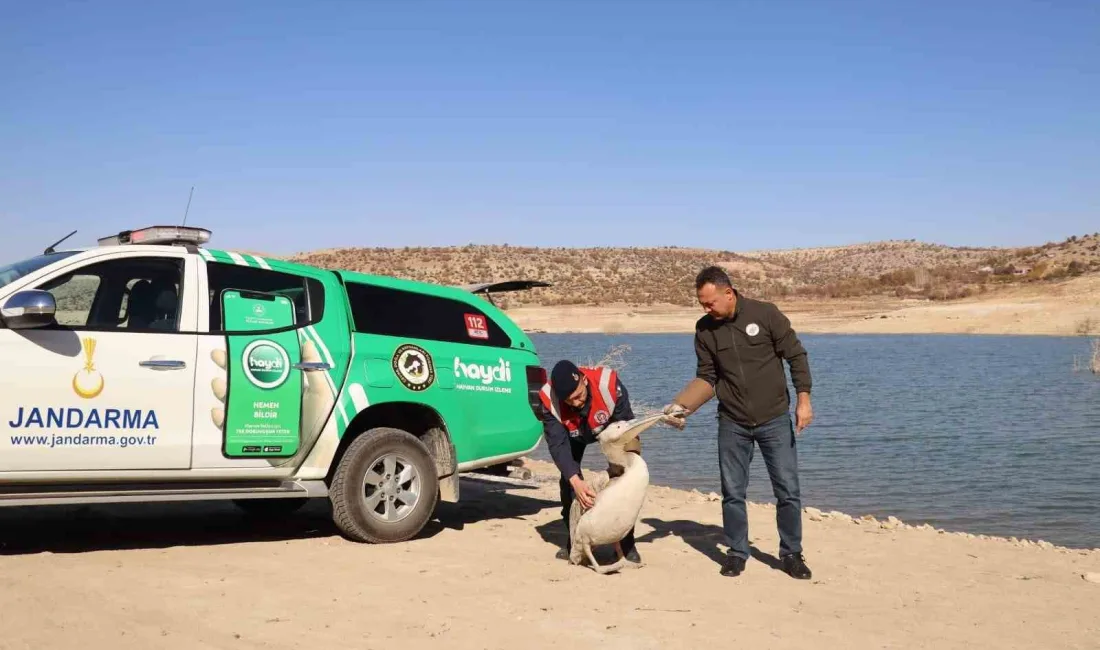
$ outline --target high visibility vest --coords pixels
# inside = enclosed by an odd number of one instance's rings
[[[590,407],[587,420],[588,426],[594,435],[600,433],[607,425],[615,408],[617,389],[617,374],[614,370],[603,367],[592,368],[580,366],[579,371],[588,379],[588,387],[590,398]],[[560,400],[548,381],[540,391],[539,396],[543,406],[560,422],[566,427],[571,437],[580,436],[581,414]]]

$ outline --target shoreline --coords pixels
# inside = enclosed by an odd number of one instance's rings
[[[1040,539],[1021,538],[1016,536],[993,535],[943,529],[927,523],[916,525],[907,523],[892,515],[881,518],[869,514],[854,515],[836,510],[825,511],[811,506],[803,506],[803,521],[821,522],[826,520],[885,530],[931,531],[938,535],[959,537],[964,539],[990,541],[1007,544],[1020,548],[1032,548],[1064,554],[1095,555],[1100,556],[1100,546],[1090,547],[1067,547]],[[649,491],[679,497],[700,503],[705,502],[719,504],[721,496],[716,492],[704,493],[696,489],[678,488],[650,482]],[[525,456],[520,459],[520,466],[530,470],[534,479],[542,483],[549,480],[556,484],[558,473],[553,463]],[[774,503],[745,500],[748,507],[775,511]]]
[[[962,334],[1040,336],[1073,336],[1100,335],[1100,276],[1086,276],[1050,286],[1005,288],[982,296],[950,301],[934,301],[878,297],[854,299],[777,299],[773,301],[788,317],[797,332],[811,334]],[[519,306],[503,310],[521,328],[532,333],[589,333],[620,334],[693,333],[695,323],[703,314],[700,308],[668,305],[631,305],[623,303],[608,303],[603,305]]]
[[[797,306],[779,304],[797,333],[840,335],[974,335],[999,336],[1076,337],[1100,336],[1100,301],[1095,307],[1090,306],[1068,313],[1057,314],[1053,309],[1030,308],[1028,313],[1013,312],[1000,319],[994,315],[967,313],[956,315],[948,313],[948,309],[962,305],[939,305],[923,307],[904,307],[852,316],[799,310]],[[658,307],[635,308],[624,305],[620,307],[597,306],[585,307],[523,307],[504,311],[517,325],[530,334],[692,334],[701,312],[693,309]],[[1095,325],[1087,334],[1080,331],[1081,324],[1091,320]]]
[[[895,331],[891,332],[875,331],[839,331],[823,329],[797,328],[799,334],[858,337],[891,336],[937,336],[950,337],[954,336],[1004,338],[1044,338],[1048,339],[1061,338],[1084,339],[1100,337],[1100,333],[1086,335],[1043,332],[1025,332],[1021,333],[1003,332],[962,332],[940,331]],[[695,331],[688,329],[678,330],[650,329],[624,330],[611,332],[564,328],[553,330],[532,329],[523,331],[529,335],[594,334],[612,336],[624,334],[641,336],[669,334],[691,335]]]

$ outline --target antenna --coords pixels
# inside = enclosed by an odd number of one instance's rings
[[[76,234],[77,230],[74,230],[64,237],[57,241],[52,244],[46,248],[43,254],[46,255],[54,253],[57,246],[69,238],[73,235]]]
[[[192,186],[190,191],[188,200],[187,205],[181,226],[185,226],[188,214],[192,196],[193,194],[194,186]]]

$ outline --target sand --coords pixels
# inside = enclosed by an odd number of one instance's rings
[[[607,577],[553,558],[563,538],[552,465],[531,461],[538,487],[511,487],[465,479],[461,504],[444,504],[421,538],[401,544],[375,546],[350,543],[336,534],[324,499],[295,514],[270,521],[253,521],[227,505],[158,505],[6,510],[0,512],[0,603],[4,624],[0,648],[165,649],[235,648],[624,648],[754,647],[759,648],[1096,648],[1100,643],[1100,583],[1100,554],[915,529],[807,512],[803,525],[807,559],[815,574],[812,581],[796,581],[774,568],[777,543],[772,506],[750,506],[750,533],[758,553],[739,579],[719,576],[720,509],[714,497],[652,486],[637,531],[645,566]]]
[[[1039,335],[1071,336],[1080,334],[1082,324],[1091,321],[1094,334],[1100,334],[1100,276],[1094,275],[1056,283],[1010,287],[972,298],[947,302],[885,298],[829,300],[777,299],[776,304],[787,314],[796,330],[804,333],[959,334]],[[665,306],[644,307],[612,304],[592,307],[522,307],[509,310],[508,314],[522,327],[531,331],[603,333],[683,333],[693,331],[694,323],[702,313],[700,309]]]

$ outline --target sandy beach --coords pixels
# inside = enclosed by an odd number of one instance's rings
[[[1096,648],[1100,625],[1100,550],[1085,551],[953,533],[806,510],[804,541],[814,580],[797,582],[776,569],[777,539],[772,505],[750,506],[751,537],[758,554],[738,579],[719,576],[717,563],[722,545],[718,497],[652,486],[637,531],[645,566],[607,577],[553,558],[563,538],[552,466],[530,460],[535,487],[514,487],[465,479],[461,504],[444,504],[421,538],[402,544],[374,546],[349,543],[335,533],[324,499],[284,519],[256,522],[227,505],[158,505],[1,511],[3,639],[0,648],[170,649],[339,647],[344,648],[681,648],[732,643],[769,648]]]
[[[1091,320],[1095,333],[1100,334],[1100,276],[1086,276],[1067,281],[1043,285],[1025,285],[1002,289],[982,296],[947,302],[883,298],[820,300],[794,299],[773,301],[788,315],[797,331],[808,333],[959,334],[1043,335],[1076,335],[1081,324]],[[520,326],[533,331],[603,333],[676,333],[691,332],[701,309],[666,306],[643,307],[615,304],[603,306],[526,307],[512,309],[507,312]]]

